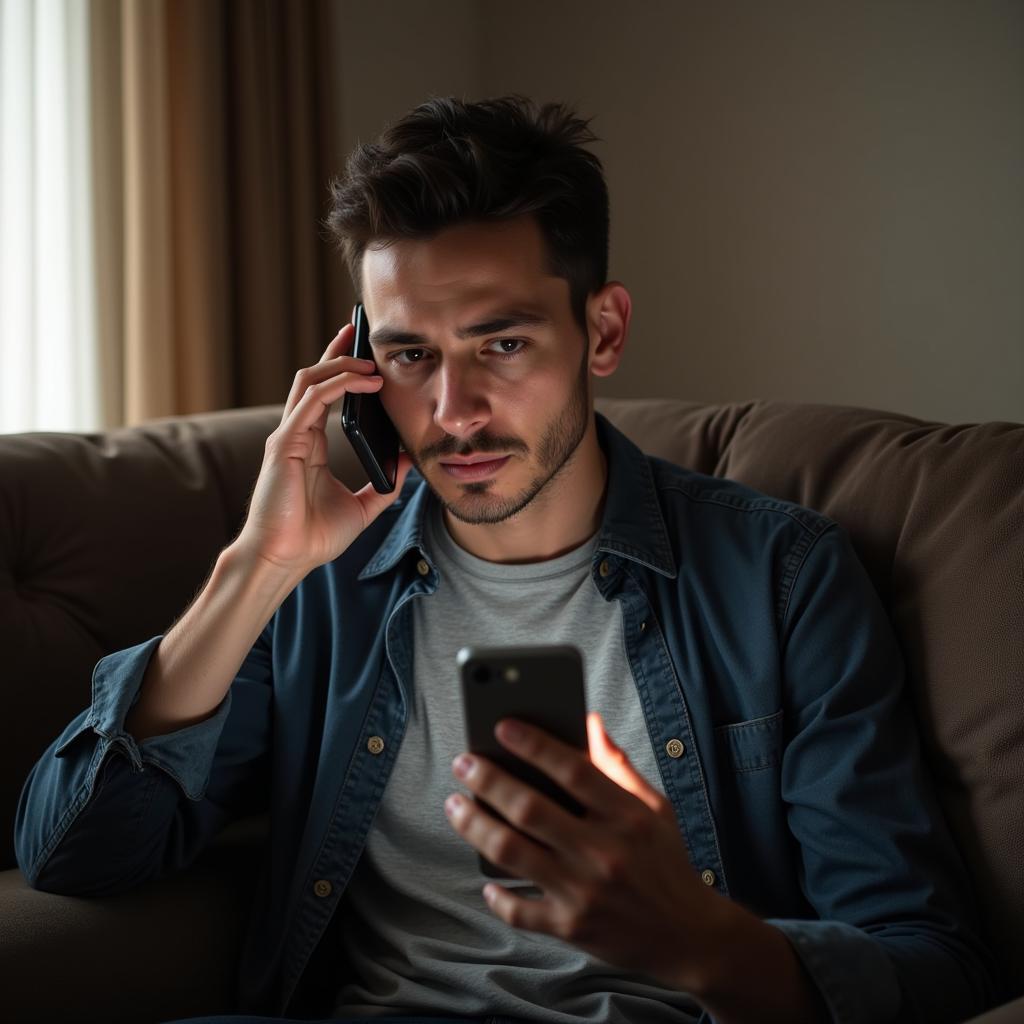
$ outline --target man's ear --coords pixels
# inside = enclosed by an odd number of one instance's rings
[[[631,313],[631,299],[626,287],[619,282],[611,281],[589,297],[587,304],[587,321],[590,351],[589,362],[590,372],[599,377],[609,376],[615,371],[623,354]]]

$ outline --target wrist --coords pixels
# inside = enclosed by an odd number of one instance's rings
[[[242,575],[251,580],[259,587],[280,588],[289,593],[307,575],[310,569],[281,565],[264,556],[237,538],[223,549],[217,559],[216,568],[227,573]]]
[[[723,899],[726,909],[711,923],[704,948],[707,954],[694,971],[694,985],[689,990],[718,1024],[728,1024],[755,1019],[765,1022],[785,1022],[789,1024],[819,1024],[830,1019],[817,987],[804,967],[792,945],[783,932],[731,900]]]
[[[714,1000],[724,991],[736,984],[738,963],[750,945],[751,930],[763,922],[744,908],[727,897],[715,893],[714,909],[704,917],[705,926],[701,931],[700,952],[698,957],[692,962],[686,990],[700,1001]]]

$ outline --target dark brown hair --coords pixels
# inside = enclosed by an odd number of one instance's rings
[[[568,280],[573,315],[585,333],[585,299],[605,284],[607,273],[609,221],[608,193],[599,159],[582,146],[598,140],[585,121],[562,103],[548,103],[537,109],[527,97],[512,95],[473,102],[434,96],[385,129],[376,142],[359,146],[347,160],[345,178],[332,180],[330,212],[323,224],[342,251],[358,295],[361,290],[361,259],[367,246],[403,239],[427,239],[445,227],[464,222],[498,220],[529,214],[535,215],[547,247],[549,273]]]

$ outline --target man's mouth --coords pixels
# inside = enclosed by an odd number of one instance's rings
[[[510,459],[511,455],[497,456],[486,454],[477,454],[469,456],[457,457],[453,456],[439,462],[442,468],[450,475],[456,479],[465,481],[482,479],[491,476],[502,468],[506,462]]]

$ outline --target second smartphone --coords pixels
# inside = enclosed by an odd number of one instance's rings
[[[346,393],[343,400],[341,419],[343,429],[376,491],[384,494],[393,492],[396,484],[400,439],[384,408],[379,393]],[[362,303],[355,305],[353,316],[355,335],[352,357],[374,361],[369,341],[369,327]]]
[[[578,649],[569,645],[510,647],[464,647],[458,653],[468,750],[487,758],[577,815],[582,814],[582,806],[548,776],[513,754],[498,741],[493,733],[497,722],[508,716],[538,727],[584,752],[588,752],[583,659]],[[479,859],[482,873],[493,878],[514,878],[481,855]],[[501,820],[505,820],[495,809],[480,801],[487,810]]]

